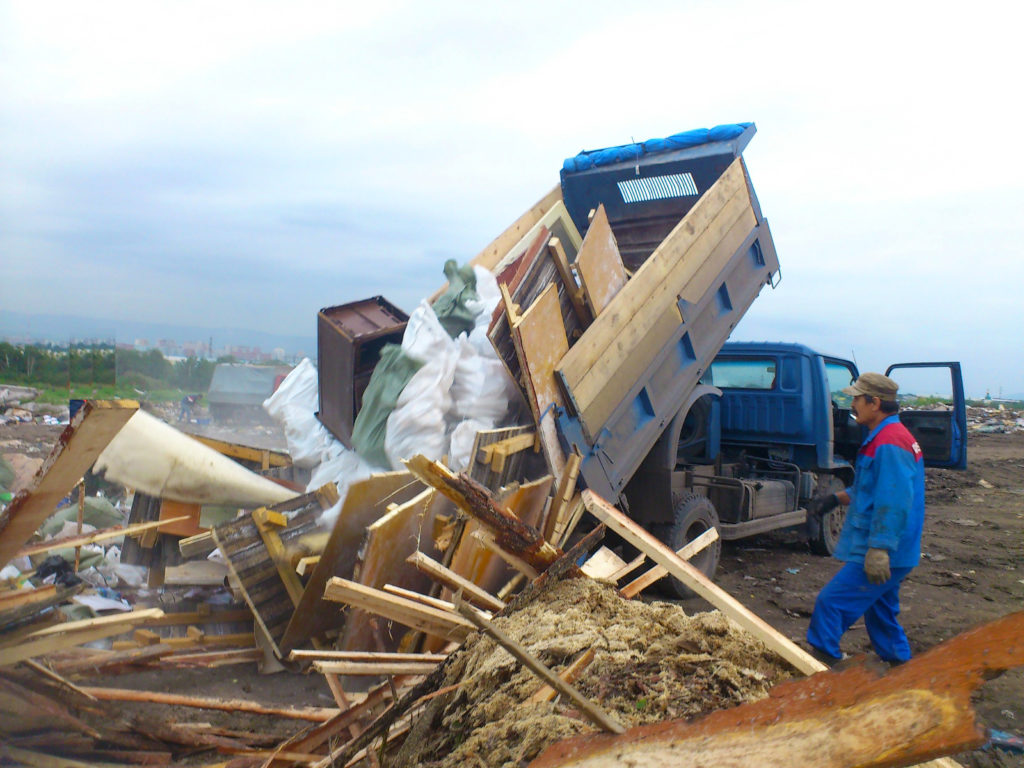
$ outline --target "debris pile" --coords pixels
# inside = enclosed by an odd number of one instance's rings
[[[629,726],[694,716],[763,698],[774,684],[793,675],[791,667],[716,611],[688,617],[677,605],[624,600],[612,587],[589,579],[564,579],[517,613],[494,621],[554,670],[565,668],[592,649],[594,659],[580,672],[575,683],[580,692]],[[473,634],[447,668],[442,687],[454,690],[428,704],[397,758],[399,764],[431,766],[487,765],[512,767],[532,759],[548,744],[592,728],[566,702],[546,700],[541,682],[489,637]]]
[[[973,432],[986,433],[1011,433],[1024,431],[1024,412],[1008,408],[1001,403],[993,407],[969,407],[967,411],[968,429]]]

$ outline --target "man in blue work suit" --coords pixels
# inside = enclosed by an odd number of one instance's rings
[[[899,589],[905,577],[919,561],[924,514],[924,465],[922,451],[914,436],[898,421],[897,382],[879,373],[865,373],[842,392],[854,397],[850,409],[857,422],[870,430],[858,453],[853,487],[817,500],[809,511],[819,515],[841,505],[849,506],[834,556],[846,563],[818,595],[806,637],[819,659],[831,665],[843,658],[839,642],[844,632],[862,615],[874,650],[883,661],[896,664],[907,661],[912,656],[907,638],[897,619],[899,612]]]

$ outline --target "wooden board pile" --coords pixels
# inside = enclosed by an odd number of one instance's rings
[[[197,749],[221,753],[192,758],[192,763],[243,766],[390,764],[431,763],[459,739],[475,748],[478,764],[492,764],[487,743],[517,737],[530,747],[510,751],[508,760],[529,759],[561,736],[596,729],[617,735],[580,745],[581,753],[598,754],[614,738],[613,750],[644,749],[631,727],[649,719],[694,714],[678,690],[658,687],[670,677],[718,691],[713,708],[761,697],[772,683],[789,674],[814,675],[822,665],[692,568],[685,559],[715,539],[714,530],[675,554],[597,495],[577,488],[580,456],[563,450],[556,434],[552,407],[565,405],[567,393],[555,378],[573,382],[573,406],[590,429],[599,426],[627,368],[604,366],[607,349],[628,363],[630,334],[658,336],[658,281],[628,277],[602,209],[595,212],[585,238],[579,237],[555,189],[473,260],[497,273],[504,300],[489,329],[492,342],[527,397],[534,423],[478,434],[470,472],[455,476],[441,463],[410,456],[406,471],[375,474],[350,486],[330,531],[317,526],[321,513],[339,501],[333,485],[273,507],[257,509],[177,542],[187,562],[200,562],[215,549],[223,557],[237,605],[174,616],[152,608],[78,622],[56,622],[50,608],[68,597],[56,588],[0,592],[0,652],[0,724],[5,760],[29,765],[72,764],[165,764]],[[143,664],[168,669],[244,662],[321,673],[335,698],[336,708],[268,708],[252,703],[82,687],[70,679]],[[9,559],[78,480],[131,412],[131,406],[88,404],[31,488],[0,516],[0,561]],[[128,717],[103,700],[128,700],[254,713],[317,724],[269,742],[266,733],[187,727],[172,720]],[[630,638],[621,627],[647,610],[627,602],[667,573],[686,584],[721,612],[694,624],[703,639],[669,641],[685,617],[675,608],[655,608],[664,641],[639,628]],[[568,603],[592,606],[615,624],[620,637],[601,648],[599,623],[577,633],[576,642],[552,632],[532,634],[550,614],[570,613]],[[556,728],[493,725],[524,699]],[[699,247],[699,204],[666,241],[669,249]],[[598,546],[606,526],[642,553],[628,564]],[[960,724],[956,738],[902,751],[903,765],[971,740]],[[654,308],[624,319],[609,316],[608,303],[622,291]],[[716,194],[737,200],[736,221],[743,217],[744,174],[737,164]],[[743,638],[727,668],[709,637]],[[985,672],[1018,662],[1023,650],[1015,646],[988,659]],[[584,513],[599,525],[568,550],[563,550]],[[699,667],[708,659],[716,673],[686,677],[677,665]],[[572,751],[539,757],[549,765],[575,764]],[[80,649],[81,644],[115,636],[111,649]],[[613,661],[606,653],[612,644],[630,651]],[[455,732],[471,725],[493,729],[479,734]],[[595,592],[587,577],[615,585]],[[510,689],[485,681],[516,677]],[[244,630],[206,631],[240,621]],[[874,757],[891,755],[881,736]],[[423,730],[446,729],[433,744]],[[385,680],[363,692],[358,680]],[[636,697],[628,714],[617,704]],[[36,709],[26,716],[23,701],[32,701]]]

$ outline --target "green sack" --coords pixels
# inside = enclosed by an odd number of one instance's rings
[[[83,517],[83,522],[91,525],[100,530],[125,523],[125,515],[119,511],[105,498],[89,496],[85,498],[85,507]],[[78,505],[76,502],[59,510],[44,522],[38,531],[44,536],[51,536],[61,529],[66,521],[77,521]]]
[[[473,267],[468,264],[459,268],[455,260],[447,260],[444,266],[444,273],[449,283],[448,288],[431,306],[442,326],[451,338],[456,338],[463,332],[468,333],[473,330],[475,323],[475,313],[466,307],[466,301],[479,302],[479,296],[476,290],[476,277]]]
[[[390,462],[384,448],[387,420],[397,403],[398,398],[408,382],[423,364],[407,356],[400,345],[388,344],[382,348],[379,360],[363,395],[361,407],[353,426],[352,446],[360,456],[372,465],[382,468],[390,468]]]

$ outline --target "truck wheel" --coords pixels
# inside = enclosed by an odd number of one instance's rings
[[[666,544],[675,552],[708,530],[719,527],[719,519],[712,502],[705,496],[688,492],[680,497],[675,506],[675,522],[668,530]],[[722,540],[718,539],[688,561],[710,579],[714,576],[720,557]],[[674,577],[668,577],[667,582],[668,588],[673,595],[681,599],[693,597],[695,593]]]
[[[846,511],[846,506],[838,506],[822,516],[820,524],[811,525],[811,534],[809,538],[809,546],[813,553],[825,556],[831,556],[835,551],[844,522]],[[823,496],[840,491],[846,487],[839,478],[832,477]]]

